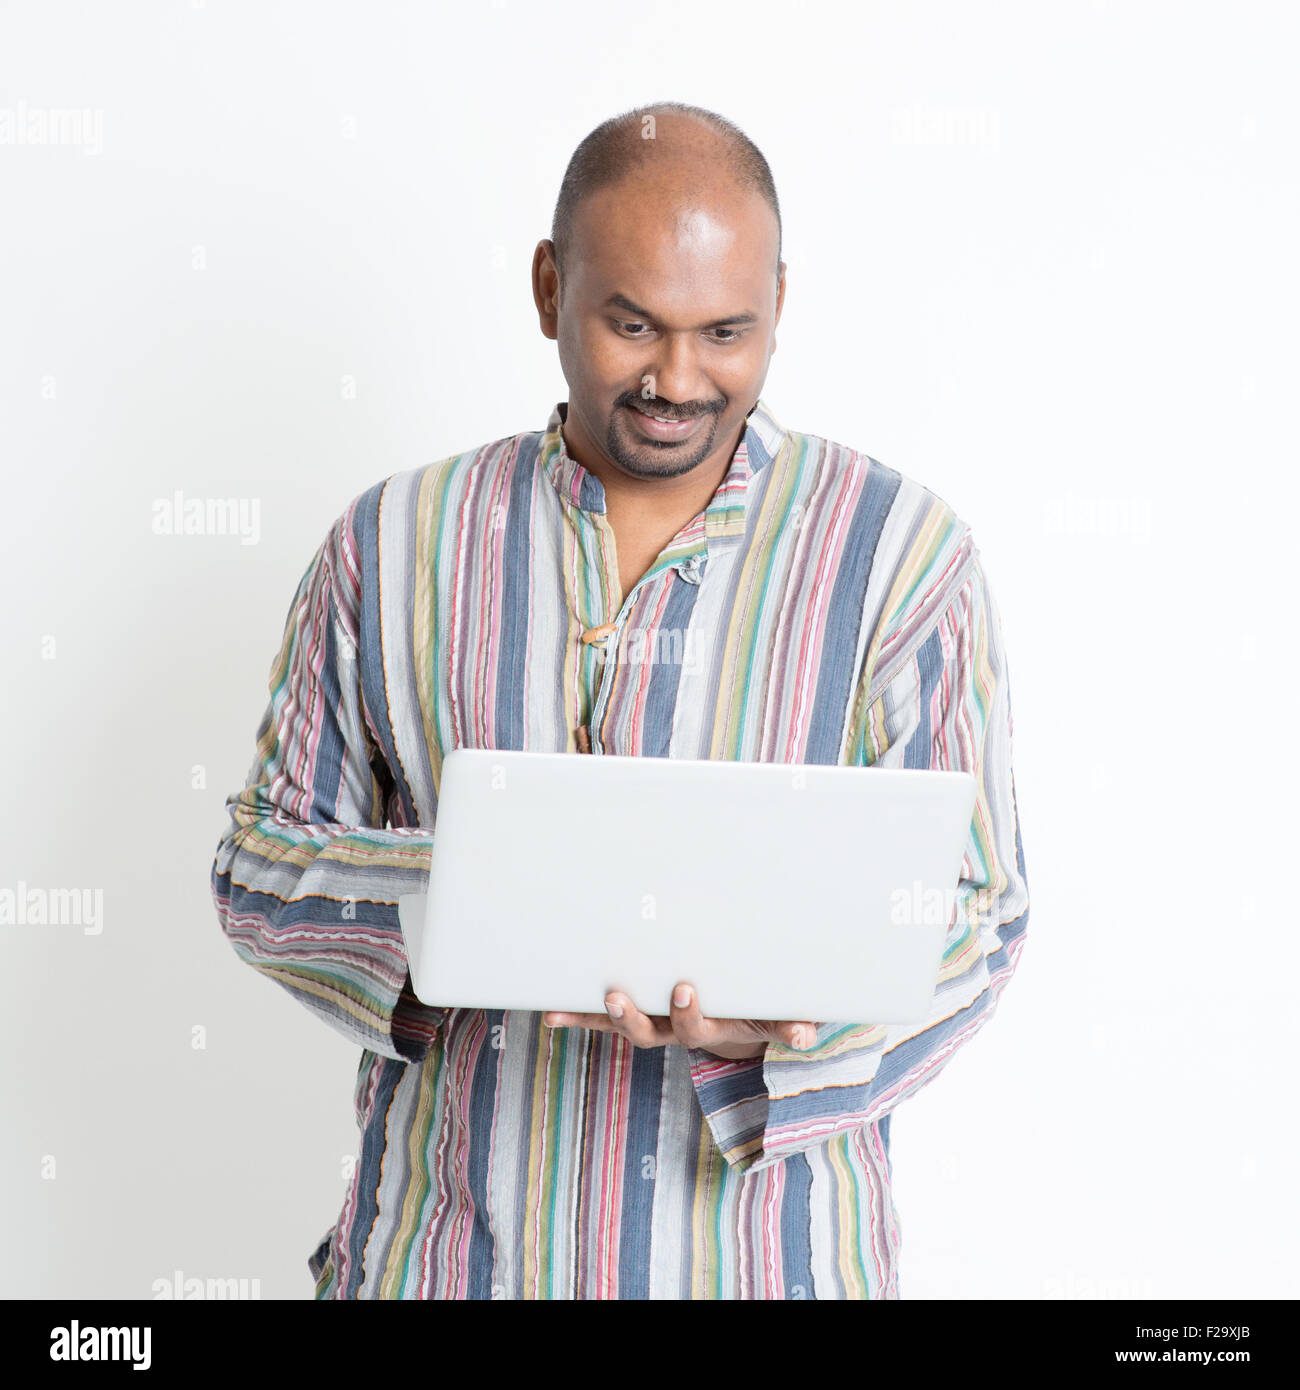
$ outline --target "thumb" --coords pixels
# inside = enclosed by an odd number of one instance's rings
[[[808,1022],[785,1022],[778,1025],[775,1031],[775,1040],[796,1050],[806,1050],[814,1044],[817,1030],[816,1025]]]

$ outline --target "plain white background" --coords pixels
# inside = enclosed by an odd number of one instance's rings
[[[1017,783],[1032,902],[1028,947],[996,1017],[933,1084],[895,1113],[894,1160],[905,1298],[1295,1297],[1294,636],[1297,146],[1296,21],[1284,4],[603,4],[9,3],[0,27],[0,441],[4,463],[2,887],[102,889],[104,927],[1,925],[0,1295],[151,1297],[155,1279],[255,1277],[262,1297],[310,1298],[306,1256],[337,1216],[354,1139],[352,1046],[239,961],[219,931],[207,885],[227,795],[243,784],[289,599],[328,524],[357,493],[388,474],[544,423],[565,389],[552,344],[538,333],[527,276],[573,145],[605,116],[652,99],[691,100],[738,121],[770,158],[783,206],[789,290],[765,397],[783,423],[849,443],[933,488],[974,527],[1001,612],[1011,671]],[[257,501],[258,536],[155,534],[154,504],[175,496]],[[39,112],[90,112],[51,129]]]

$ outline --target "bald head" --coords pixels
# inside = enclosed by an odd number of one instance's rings
[[[784,299],[786,276],[781,257],[779,211],[767,161],[730,122],[707,112],[672,104],[635,109],[598,127],[577,148],[564,178],[551,237],[536,244],[531,285],[542,334],[555,340],[570,395],[562,432],[571,456],[609,488],[647,488],[674,503],[706,500],[726,472],[764,383]]]
[[[615,116],[594,129],[577,147],[566,170],[554,212],[551,235],[557,268],[562,272],[574,248],[575,212],[588,195],[638,174],[648,175],[662,198],[689,205],[726,183],[743,192],[757,194],[769,207],[776,221],[777,258],[772,273],[777,273],[781,257],[781,224],[779,204],[769,165],[760,151],[737,127],[716,113],[680,103],[658,103]]]

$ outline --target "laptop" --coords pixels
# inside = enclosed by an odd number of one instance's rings
[[[606,991],[617,987],[644,1013],[667,1015],[672,988],[683,979],[693,984],[706,1017],[909,1024],[929,1015],[971,825],[976,783],[970,773],[457,748],[443,762],[428,891],[398,900],[414,993],[426,1004],[445,1007],[603,1013]]]

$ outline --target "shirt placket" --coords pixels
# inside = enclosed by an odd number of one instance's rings
[[[608,703],[619,674],[619,651],[628,616],[647,586],[671,584],[674,572],[686,583],[699,584],[707,553],[702,549],[664,565],[657,562],[630,588],[614,618],[584,630],[581,635],[582,644],[600,655],[595,657],[599,673],[587,723],[576,731],[578,751],[598,755],[606,750],[599,735]],[[614,569],[616,562],[616,545],[611,527],[602,513],[584,514],[580,523],[593,528],[595,541],[583,548],[591,563],[603,565],[601,594],[616,592],[618,581]],[[654,641],[656,634],[647,632],[647,642]]]

